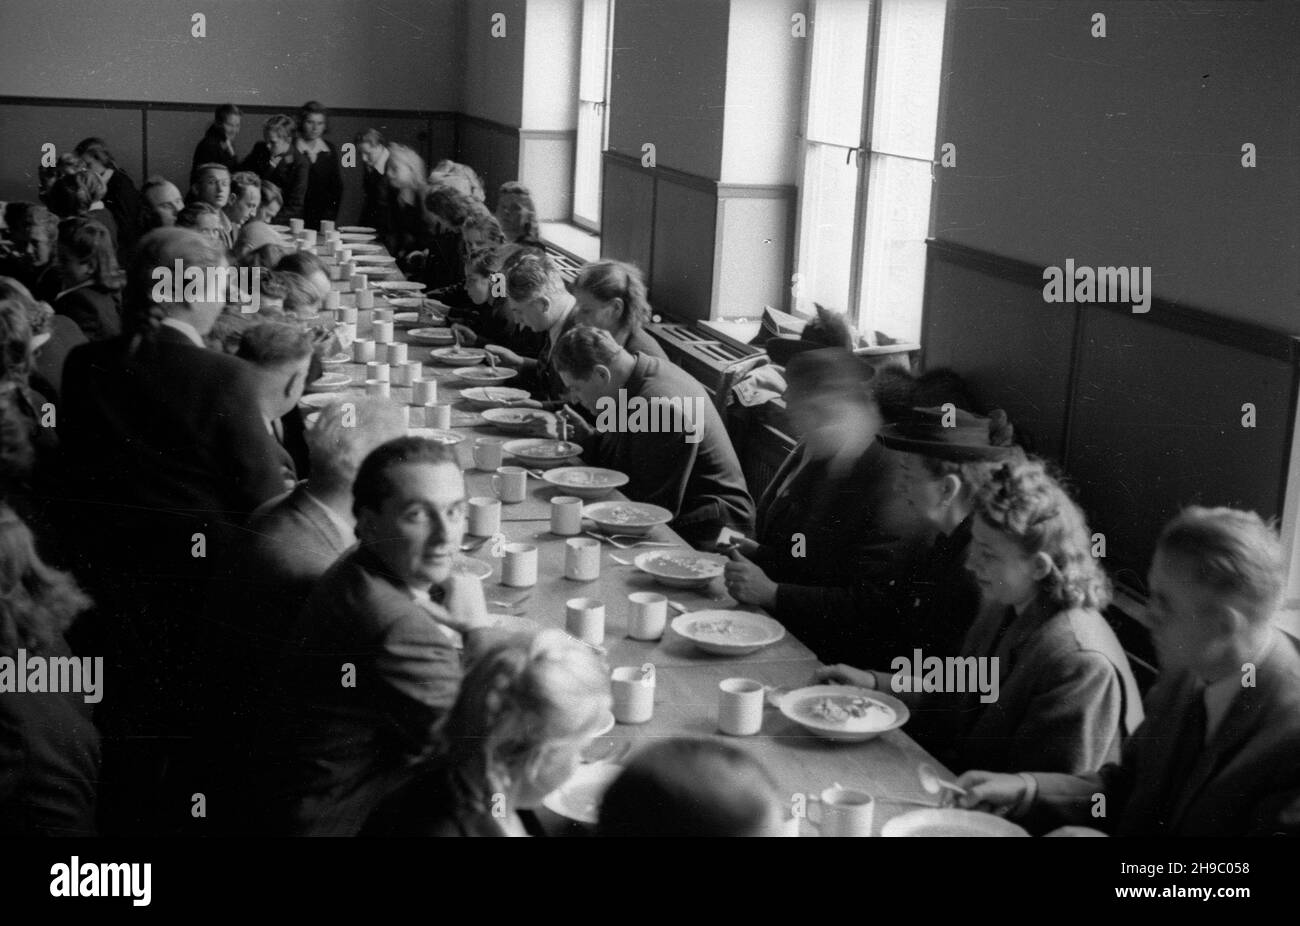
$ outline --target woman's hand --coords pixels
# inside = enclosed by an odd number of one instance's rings
[[[733,548],[727,554],[731,560],[724,568],[724,579],[727,590],[737,601],[769,609],[776,605],[777,584],[768,578],[762,569]]]
[[[498,362],[506,366],[514,368],[519,368],[523,366],[525,358],[507,348],[500,345],[489,344],[484,349],[494,355]]]
[[[849,685],[863,688],[874,689],[878,687],[874,674],[869,670],[860,669],[842,664],[820,667],[813,675],[813,684],[838,684]]]
[[[748,558],[752,558],[762,546],[756,541],[746,537],[734,539],[731,549],[734,549],[742,555]]]

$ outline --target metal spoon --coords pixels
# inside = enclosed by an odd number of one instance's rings
[[[941,777],[933,766],[923,763],[918,768],[918,775],[923,788],[929,794],[939,794],[942,790],[946,789],[965,796],[967,791],[955,783]]]

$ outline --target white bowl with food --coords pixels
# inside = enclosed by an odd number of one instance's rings
[[[1030,834],[1021,826],[994,814],[956,808],[933,808],[907,812],[890,819],[881,827],[881,837],[1026,837]]]
[[[673,521],[673,513],[662,507],[649,504],[627,501],[607,501],[585,506],[582,515],[594,522],[599,529],[609,534],[646,535],[656,526]]]
[[[507,407],[516,403],[530,400],[530,393],[526,390],[509,387],[472,387],[461,390],[461,400],[473,409],[482,411],[491,408]]]
[[[909,719],[909,710],[903,702],[891,694],[877,690],[841,685],[817,685],[789,691],[780,698],[779,708],[784,715],[808,731],[829,740],[855,742],[870,740],[890,730],[901,728]]]
[[[647,551],[636,556],[633,563],[639,570],[651,576],[660,584],[668,587],[688,589],[705,587],[714,579],[723,575],[728,558],[722,555],[692,551]]]
[[[453,344],[455,336],[451,329],[444,327],[411,327],[407,334],[410,342],[415,344],[430,345],[435,344],[440,345]],[[395,314],[394,319],[395,325],[397,316]],[[408,313],[414,315],[417,313]]]
[[[625,474],[615,470],[597,467],[579,466],[568,466],[549,470],[543,476],[544,481],[561,489],[562,493],[590,501],[594,501],[603,498],[629,482],[629,477]],[[484,417],[489,419],[490,412],[485,412]]]
[[[489,408],[482,412],[483,419],[498,429],[507,433],[529,433],[535,427],[556,419],[554,414],[544,410],[525,408]]]
[[[464,441],[466,436],[455,431],[450,430],[427,428],[409,428],[407,432],[408,436],[427,439],[450,446],[454,446]]]
[[[518,376],[518,370],[505,367],[476,366],[460,367],[453,371],[453,375],[460,379],[477,384],[491,384],[505,382]]]
[[[786,629],[772,618],[756,613],[732,610],[705,610],[679,615],[670,625],[675,632],[691,642],[699,649],[712,655],[735,656],[748,655],[784,639]]]
[[[483,364],[488,353],[482,349],[472,348],[444,347],[431,350],[430,357],[435,362],[451,366],[474,366]]]
[[[352,384],[352,379],[344,373],[326,373],[307,387],[313,393],[339,391],[345,389]]]
[[[407,293],[418,292],[422,292],[427,289],[427,285],[418,281],[400,280],[394,280],[392,281],[382,281],[375,283],[376,287],[386,292],[403,292]]]
[[[555,467],[580,455],[582,449],[580,445],[569,441],[536,438],[507,441],[502,447],[505,452],[534,467]]]
[[[603,762],[597,762],[579,766],[571,777],[559,788],[547,795],[543,800],[543,805],[556,814],[587,825],[595,825],[598,821],[599,809],[605,793],[623,770],[621,765]]]
[[[342,238],[348,235],[363,234],[373,235],[376,234],[376,228],[367,226],[351,225],[339,226],[336,229]]]

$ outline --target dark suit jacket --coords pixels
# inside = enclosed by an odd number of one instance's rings
[[[303,207],[303,216],[306,227],[318,229],[321,219],[337,220],[343,185],[337,148],[326,140],[327,150],[318,154],[315,161],[311,161],[308,157],[295,149],[295,156],[308,162],[308,184]]]
[[[1271,649],[1256,668],[1255,687],[1242,687],[1208,745],[1202,748],[1190,769],[1171,769],[1195,685],[1186,673],[1161,676],[1147,695],[1145,721],[1124,748],[1122,760],[1088,776],[1036,774],[1039,790],[1028,821],[1035,828],[1075,823],[1110,829],[1118,835],[1153,836],[1246,836],[1300,833],[1300,642],[1275,629]],[[1106,817],[1091,816],[1096,793],[1107,795]],[[1168,791],[1171,776],[1174,793]]]
[[[361,832],[360,836],[397,837],[504,837],[506,833],[496,819],[489,813],[478,810],[461,802],[451,782],[452,773],[441,760],[425,766],[405,784],[394,790],[370,816]]]
[[[225,139],[224,129],[215,124],[209,126],[204,136],[196,146],[192,160],[191,181],[194,173],[200,165],[210,163],[219,163],[225,165],[232,174],[238,170],[239,159],[235,153],[226,149],[224,145]]]
[[[857,661],[863,655],[853,650],[858,625],[867,617],[855,610],[852,586],[872,578],[884,581],[908,551],[905,541],[881,527],[880,509],[893,483],[895,463],[882,445],[874,441],[847,471],[835,478],[823,462],[813,461],[796,473],[807,451],[801,444],[786,459],[760,500],[755,538],[761,547],[752,558],[778,586],[774,615],[825,661]],[[803,534],[802,556],[796,558],[793,535]]]
[[[1142,719],[1141,695],[1119,640],[1099,612],[1088,610],[1055,611],[1050,602],[1038,601],[1018,617],[1012,609],[986,608],[972,627],[960,651],[963,658],[998,659],[999,681],[996,702],[983,703],[978,692],[926,695],[917,714],[918,739],[955,770],[974,768],[1002,771],[1029,769],[1085,774],[1119,758],[1123,741],[1137,729]],[[929,728],[938,728],[938,736],[926,736]]]
[[[377,240],[383,242],[387,241],[389,230],[390,215],[392,207],[390,189],[384,174],[366,166],[364,170],[362,207],[358,219],[358,225],[376,228]]]
[[[317,584],[291,633],[279,677],[283,684],[282,708],[274,724],[272,770],[277,780],[273,801],[287,816],[287,830],[300,835],[355,835],[379,801],[408,776],[412,765],[427,754],[435,742],[436,727],[457,696],[462,676],[461,657],[448,631],[399,582],[387,575],[375,555],[361,546],[337,561]],[[355,688],[342,685],[344,663],[355,667]],[[475,633],[465,642],[471,651],[478,641]]]
[[[66,292],[55,301],[53,307],[56,314],[67,317],[74,321],[90,341],[97,341],[117,337],[121,332],[120,297],[118,293],[95,285],[88,285]]]
[[[636,366],[626,385],[627,397],[679,399],[703,410],[704,418],[694,424],[702,429],[698,443],[687,442],[685,433],[650,433],[613,430],[595,434],[593,463],[626,473],[630,479],[624,491],[630,500],[658,505],[674,513],[672,528],[696,545],[714,539],[724,525],[748,533],[754,521],[754,504],[748,492],[739,461],[718,411],[698,381],[668,361],[636,354]]]
[[[94,816],[100,761],[100,737],[90,720],[90,708],[80,693],[10,693],[0,696],[0,837],[63,836],[91,836],[95,834]],[[51,650],[34,655],[66,657],[71,653],[61,639]]]
[[[116,225],[116,240],[119,262],[124,268],[128,266],[136,243],[141,234],[140,227],[142,199],[138,190],[130,177],[119,168],[115,168],[112,176],[108,182],[103,202],[106,210],[112,214]]]
[[[283,199],[282,206],[276,220],[286,225],[289,218],[302,218],[309,181],[309,163],[305,157],[291,147],[275,166],[271,167],[271,155],[265,142],[258,142],[243,162],[240,169],[256,173],[262,180],[272,182],[280,189]]]
[[[63,370],[68,355],[74,348],[87,341],[87,337],[73,319],[56,315],[49,319],[47,326],[51,338],[37,350],[35,362],[30,381],[33,387],[56,403],[62,395]]]

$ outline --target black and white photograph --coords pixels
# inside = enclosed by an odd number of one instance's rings
[[[1289,0],[38,0],[2,0],[0,21],[0,839],[31,860],[4,893],[51,909],[197,911],[227,864],[284,865],[319,899],[335,863],[444,872],[457,855],[418,837],[569,837],[547,853],[483,852],[558,889],[580,858],[647,874],[656,845],[605,853],[591,837],[886,837],[855,859],[885,881],[954,867],[971,876],[1055,879],[1081,909],[1245,911],[1286,883],[1284,836],[1300,836],[1300,2]],[[813,866],[829,856],[787,846],[748,865]],[[680,841],[669,885],[712,855]]]

